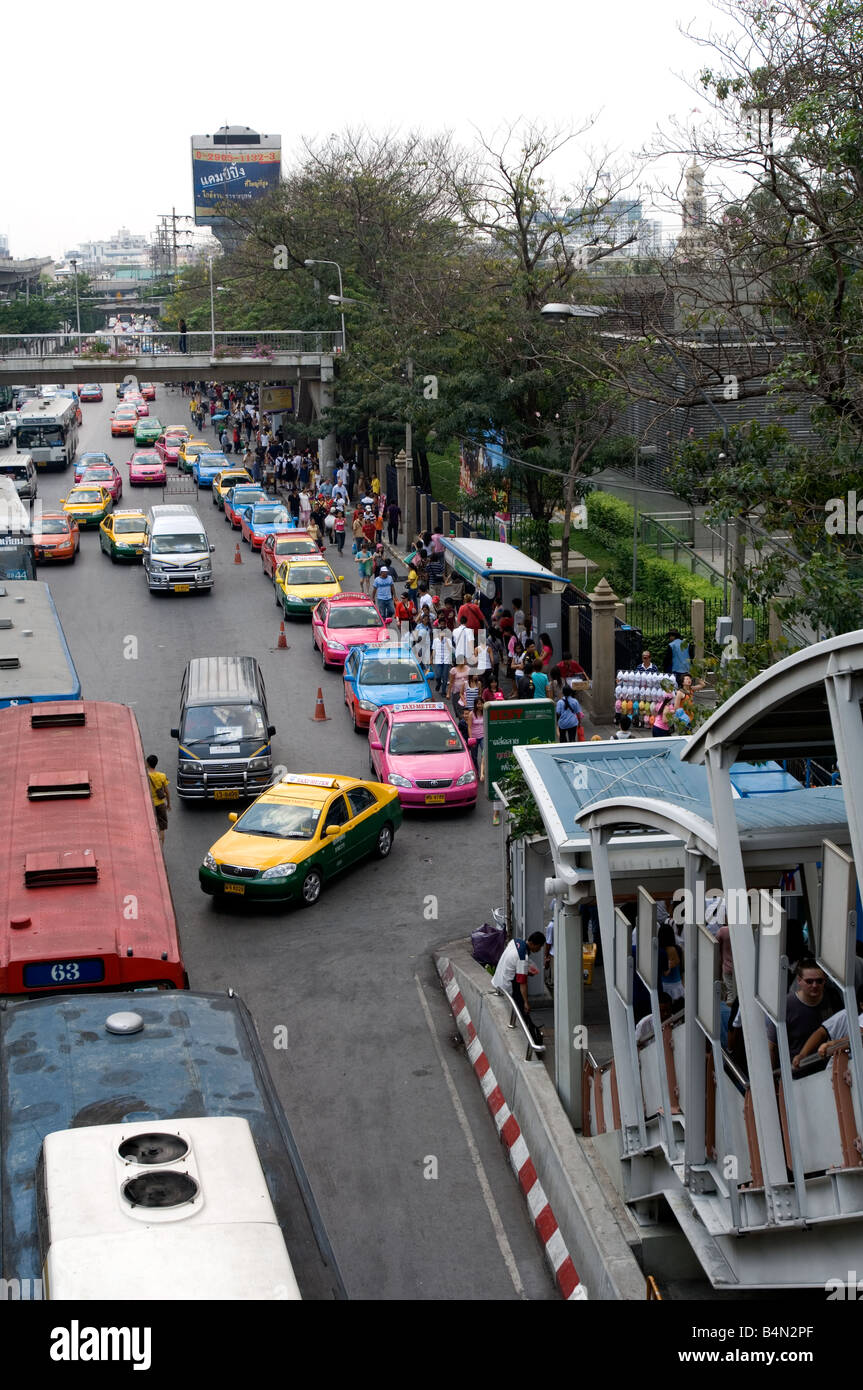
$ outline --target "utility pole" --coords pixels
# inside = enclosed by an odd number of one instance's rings
[[[409,357],[406,364],[408,386],[411,398],[405,429],[406,478],[413,482],[412,442],[412,424],[409,413],[412,406],[412,395],[414,375],[414,368],[413,359]]]

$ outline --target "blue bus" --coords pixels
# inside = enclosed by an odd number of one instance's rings
[[[0,1262],[3,1296],[14,1299],[153,1300],[342,1300],[346,1295],[335,1257],[288,1121],[277,1097],[251,1015],[231,990],[224,994],[152,990],[107,995],[87,993],[0,1003]]]
[[[80,699],[81,686],[49,588],[46,584],[33,580],[0,577],[0,707],[37,702],[72,701]]]

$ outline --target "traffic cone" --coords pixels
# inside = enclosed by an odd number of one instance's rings
[[[315,709],[313,717],[313,722],[326,721],[328,717],[325,712],[324,702],[321,688],[319,687],[317,691],[317,695]]]
[[[234,563],[238,565],[242,563],[242,557],[239,543],[237,543],[235,555],[234,559]]]
[[[277,643],[277,649],[287,649],[288,645],[286,640],[285,625],[283,620],[280,625],[280,631]]]

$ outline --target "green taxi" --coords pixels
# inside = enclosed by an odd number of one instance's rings
[[[106,488],[91,484],[80,484],[73,487],[66,498],[61,499],[62,510],[69,518],[77,523],[80,529],[94,529],[99,527],[112,508],[112,495]]]
[[[161,435],[163,427],[157,418],[144,416],[138,419],[134,431],[134,441],[136,445],[154,445]]]
[[[230,813],[231,827],[208,851],[198,872],[202,891],[221,900],[230,896],[243,900],[294,902],[307,907],[318,901],[326,881],[370,855],[386,859],[403,816],[396,787],[348,776],[319,776],[288,773],[282,776],[241,814]]]
[[[100,526],[100,549],[111,557],[112,562],[123,560],[135,561],[142,558],[146,535],[146,516],[143,511],[130,509],[114,512],[103,520]]]

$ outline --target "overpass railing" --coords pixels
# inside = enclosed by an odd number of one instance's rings
[[[43,360],[47,358],[78,358],[83,365],[113,364],[145,354],[164,357],[205,356],[212,360],[246,358],[256,361],[267,361],[277,356],[312,354],[338,355],[344,349],[340,330],[301,330],[240,332],[160,331],[116,335],[109,333],[72,333],[0,335],[0,359]]]

